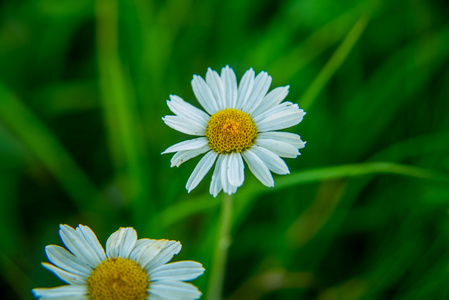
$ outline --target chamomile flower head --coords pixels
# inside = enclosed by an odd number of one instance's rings
[[[278,174],[289,174],[289,169],[281,157],[294,158],[301,153],[297,150],[304,148],[305,144],[297,134],[279,131],[297,124],[301,122],[305,113],[298,105],[291,102],[282,102],[288,94],[289,86],[277,87],[268,93],[272,79],[266,72],[261,72],[256,76],[252,68],[246,71],[238,85],[235,73],[231,67],[227,66],[222,69],[220,74],[208,68],[205,80],[198,75],[194,75],[192,82],[194,94],[205,111],[197,108],[175,95],[171,95],[167,103],[169,108],[175,115],[164,116],[163,121],[172,128],[183,133],[199,137],[178,143],[165,150],[162,154],[169,153],[175,153],[171,160],[171,166],[179,167],[182,163],[201,154],[205,154],[198,163],[187,182],[186,188],[189,192],[197,186],[215,163],[215,167],[210,187],[210,192],[215,198],[221,190],[228,194],[233,194],[244,182],[244,160],[258,180],[268,187],[274,186],[274,182],[271,172]]]
[[[200,263],[192,261],[183,261],[168,263],[174,255],[178,254],[181,249],[181,244],[176,241],[167,240],[137,239],[137,232],[132,228],[121,228],[109,237],[106,244],[106,253],[91,229],[86,226],[80,225],[75,229],[67,225],[60,225],[60,236],[67,249],[54,245],[46,246],[45,251],[50,263],[42,263],[44,267],[51,271],[68,284],[53,288],[39,288],[33,289],[33,295],[40,299],[128,300],[197,299],[201,297],[201,293],[194,285],[184,282],[192,280],[203,274],[204,269]]]

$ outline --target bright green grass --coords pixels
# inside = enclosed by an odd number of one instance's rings
[[[168,155],[160,155],[168,146],[187,138],[164,125],[160,117],[170,113],[164,101],[173,93],[198,106],[189,83],[193,74],[204,76],[208,67],[217,70],[229,63],[240,79],[246,69],[265,70],[273,77],[272,87],[290,85],[288,100],[297,103],[308,112],[302,123],[290,129],[308,142],[300,157],[287,161],[292,175],[275,176],[275,188],[266,188],[247,170],[244,185],[234,197],[232,238],[223,293],[229,300],[250,299],[447,299],[449,295],[449,23],[445,1],[380,0],[352,1],[309,0],[275,1],[176,1],[9,0],[0,3],[0,263],[2,299],[32,299],[31,288],[59,286],[63,283],[39,264],[45,260],[44,245],[61,243],[57,233],[59,223],[90,225],[104,245],[106,238],[121,226],[135,226],[140,237],[181,240],[184,248],[175,260],[191,259],[202,262],[207,272],[194,282],[206,297],[221,197],[214,199],[208,193],[210,173],[190,195],[183,188],[198,159],[171,170]]]

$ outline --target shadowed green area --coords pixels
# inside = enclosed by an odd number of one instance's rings
[[[108,236],[120,227],[133,226],[141,237],[181,240],[184,248],[174,260],[198,260],[206,267],[206,274],[192,282],[206,295],[222,194],[215,199],[208,193],[212,171],[189,195],[184,187],[199,158],[195,158],[177,168],[170,168],[170,155],[160,155],[167,147],[190,137],[166,127],[160,118],[171,113],[165,102],[172,93],[199,107],[189,84],[194,73],[204,77],[208,66],[217,71],[229,63],[240,79],[246,70],[267,71],[273,78],[272,87],[291,85],[286,100],[296,103],[307,112],[302,123],[287,130],[298,134],[308,143],[297,159],[286,159],[291,175],[275,176],[275,188],[266,188],[245,167],[245,183],[234,196],[232,242],[229,252],[224,288],[225,300],[287,299],[447,299],[449,295],[449,33],[448,4],[444,1],[400,0],[333,1],[327,0],[243,1],[201,1],[35,0],[21,1],[7,0],[0,3],[0,278],[2,299],[32,299],[31,288],[60,286],[62,282],[39,264],[46,259],[43,247],[49,244],[62,245],[58,235],[58,224],[89,225],[104,245]]]

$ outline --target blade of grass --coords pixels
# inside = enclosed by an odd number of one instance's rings
[[[312,105],[318,95],[345,60],[365,29],[369,19],[367,15],[362,15],[348,33],[343,41],[326,64],[321,70],[317,76],[302,97],[300,101],[301,107],[307,111]]]
[[[92,206],[92,201],[101,198],[100,193],[66,150],[36,115],[31,111],[0,81],[0,99],[2,99],[2,107],[0,110],[0,117],[7,126],[27,145],[29,149],[34,155],[54,176],[72,199],[80,211],[85,211],[87,208]]]
[[[347,31],[356,19],[363,13],[369,12],[374,13],[379,7],[377,1],[368,0],[357,4],[351,9],[345,12],[318,28],[302,42],[295,47],[289,50],[289,52],[276,60],[268,67],[273,74],[277,74],[277,80],[281,81],[288,81],[299,71],[306,65],[326,51],[335,44],[342,39]],[[294,66],[287,69],[286,66]],[[293,31],[298,29],[293,27]]]
[[[30,295],[30,289],[36,287],[36,284],[32,280],[27,273],[22,270],[19,266],[2,251],[0,251],[0,264],[2,271],[3,277],[15,291],[19,295],[20,295],[22,299],[29,299]]]
[[[149,165],[146,159],[143,143],[144,139],[141,129],[140,115],[138,114],[136,102],[130,80],[125,74],[119,55],[118,44],[118,1],[97,0],[95,4],[97,23],[98,64],[102,97],[102,104],[104,111],[108,136],[116,171],[118,181],[124,180],[124,188],[134,216],[135,226],[139,226],[143,220],[148,218],[148,212],[154,210],[154,201],[150,201],[150,186],[148,177],[150,173],[147,169]]]
[[[235,202],[237,212],[245,208],[241,206],[250,206],[254,198],[261,193],[267,193],[277,191],[301,184],[358,176],[380,174],[393,174],[431,180],[445,181],[449,183],[449,176],[427,169],[386,162],[372,162],[368,163],[353,164],[327,167],[306,170],[292,173],[288,176],[281,177],[276,179],[276,187],[269,189],[261,189],[258,182],[249,182],[239,190],[239,201]],[[173,204],[171,207],[159,213],[156,220],[160,220],[162,227],[167,227],[181,220],[190,216],[216,207],[221,202],[217,200],[211,200],[207,195],[202,197],[193,198]]]
[[[290,175],[278,179],[275,187],[271,190],[275,191],[300,184],[319,181],[346,177],[350,177],[382,173],[385,174],[394,174],[418,178],[442,181],[449,181],[449,177],[447,175],[428,169],[410,166],[387,162],[371,162],[369,163],[353,164],[338,166],[320,168],[293,173]]]

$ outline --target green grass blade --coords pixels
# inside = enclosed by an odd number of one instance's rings
[[[100,199],[100,194],[87,176],[81,169],[76,162],[45,125],[0,81],[0,99],[2,99],[2,109],[0,109],[0,118],[28,147],[32,153],[54,176],[60,183],[65,190],[71,197],[76,205],[81,211],[85,211],[90,205],[93,199]]]
[[[292,173],[291,175],[277,179],[276,186],[272,189],[273,191],[286,188],[300,184],[340,178],[376,174],[394,174],[418,178],[442,181],[449,181],[449,176],[432,170],[388,162],[373,162],[371,163],[352,164],[339,166],[326,167]]]
[[[253,199],[260,193],[274,192],[297,185],[349,177],[380,174],[393,174],[423,179],[442,181],[449,183],[449,175],[439,173],[428,169],[386,162],[371,162],[369,163],[353,164],[319,168],[296,172],[276,179],[276,186],[270,189],[266,188],[261,188],[261,183],[253,181],[246,184],[237,194],[236,206],[236,210],[244,210],[253,203]],[[220,202],[215,199],[212,200],[206,195],[179,202],[173,205],[160,213],[156,219],[161,221],[161,227],[167,227],[190,216],[216,207]]]
[[[301,107],[307,111],[312,105],[318,95],[345,60],[365,29],[369,19],[366,15],[360,17],[353,27],[348,33],[343,41],[323,68],[314,80],[305,93],[301,98],[300,103]]]
[[[108,1],[98,0],[96,4],[97,30],[98,59],[102,104],[106,120],[106,126],[108,131],[109,145],[113,158],[116,170],[116,175],[118,182],[123,183],[122,187],[125,192],[125,202],[130,203],[136,225],[140,224],[139,220],[146,219],[154,204],[150,197],[150,187],[147,169],[149,165],[146,158],[143,142],[144,138],[136,101],[134,95],[131,82],[125,73],[119,56],[118,43],[118,1]]]

